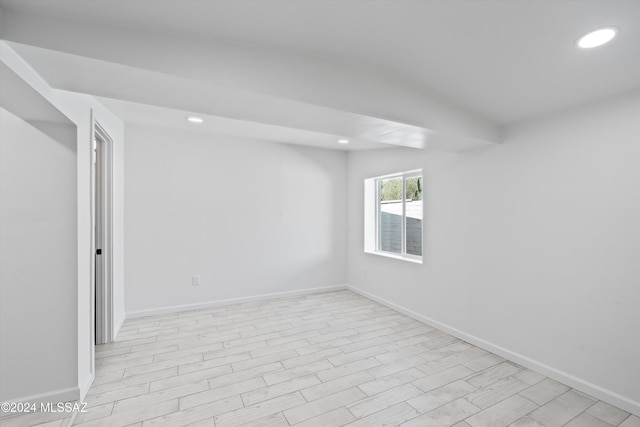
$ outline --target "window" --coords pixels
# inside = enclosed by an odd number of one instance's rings
[[[422,229],[423,211],[422,188],[422,170],[413,171],[373,178],[365,180],[365,252],[418,262],[422,262]]]

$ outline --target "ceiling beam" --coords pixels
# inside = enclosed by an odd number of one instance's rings
[[[53,87],[95,95],[209,114],[353,137],[400,145],[423,146],[429,135],[442,135],[476,143],[499,143],[499,129],[497,125],[425,92],[424,88],[414,86],[395,76],[359,64],[250,46],[242,46],[224,42],[148,32],[134,29],[84,23],[4,10],[0,37],[26,46],[15,45],[17,50]],[[39,52],[27,46],[45,49]]]

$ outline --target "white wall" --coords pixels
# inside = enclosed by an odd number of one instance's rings
[[[126,309],[129,316],[139,316],[181,306],[194,307],[217,301],[346,284],[346,153],[265,142],[232,141],[156,128],[126,125],[125,163]],[[192,275],[201,275],[202,283],[199,287],[192,286]]]
[[[0,254],[0,357],[0,401],[47,393],[72,394],[77,387],[77,337],[75,328],[77,307],[76,182],[76,142],[75,125],[49,124],[61,138],[53,138],[4,109],[0,108]]]
[[[18,55],[4,42],[0,40],[0,60],[44,98],[73,122],[77,126],[76,143],[76,175],[77,179],[75,209],[77,243],[75,249],[77,274],[74,284],[77,295],[73,319],[65,327],[74,330],[77,343],[71,348],[66,348],[61,360],[77,360],[76,395],[84,396],[93,379],[92,374],[92,354],[93,342],[91,338],[91,289],[93,285],[91,262],[93,256],[91,247],[91,119],[97,120],[114,140],[113,155],[113,217],[114,319],[117,327],[124,320],[124,278],[123,205],[124,199],[123,158],[124,124],[95,100],[88,96],[53,89]],[[28,372],[29,366],[25,358],[17,365],[13,365],[13,369]],[[14,301],[15,307],[28,307],[28,301]],[[38,336],[30,336],[29,340],[38,341]],[[49,329],[42,329],[42,333],[50,334]],[[53,392],[43,388],[41,393]],[[68,395],[60,395],[58,401]]]
[[[458,155],[400,149],[386,152],[349,152],[349,283],[354,287],[403,308],[462,337],[633,412],[640,413],[640,383],[638,333],[640,327],[640,177],[640,93],[636,93],[508,129],[505,144],[481,151]],[[363,253],[363,180],[368,177],[417,168],[424,168],[425,227],[424,232],[424,265],[420,265]]]

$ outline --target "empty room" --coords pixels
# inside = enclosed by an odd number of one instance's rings
[[[21,426],[410,427],[640,427],[640,0],[0,0],[0,426]]]

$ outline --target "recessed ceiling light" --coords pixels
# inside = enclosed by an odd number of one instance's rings
[[[342,139],[338,139],[338,143],[343,144],[348,144],[349,142],[349,140],[344,138],[340,138]]]
[[[188,121],[192,123],[199,123],[197,124],[203,123],[204,120],[201,118],[199,117],[191,116],[187,118]]]
[[[612,40],[616,35],[618,31],[617,28],[611,27],[597,29],[585,34],[578,39],[577,42],[578,47],[583,48],[592,48],[600,46]]]

